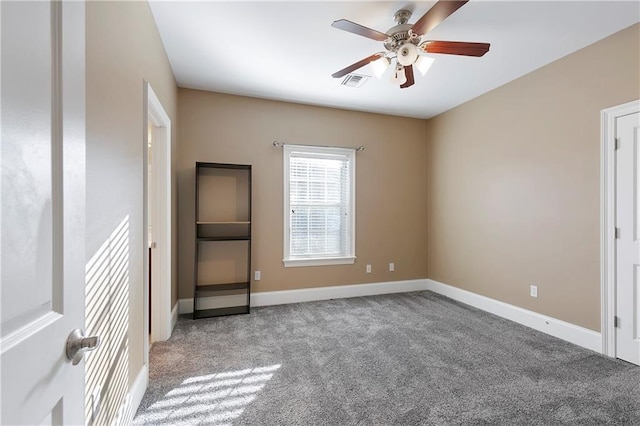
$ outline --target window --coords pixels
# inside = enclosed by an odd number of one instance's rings
[[[355,260],[355,151],[351,149],[284,145],[284,263],[286,267],[343,264],[353,264]]]

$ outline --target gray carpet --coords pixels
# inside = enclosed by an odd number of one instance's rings
[[[255,308],[247,315],[196,320],[181,317],[170,340],[153,346],[150,357],[150,384],[135,419],[135,424],[298,425],[344,425],[541,424],[640,424],[640,367],[608,358],[430,292],[409,293]]]

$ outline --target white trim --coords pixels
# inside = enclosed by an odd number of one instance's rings
[[[421,279],[413,280],[351,285],[322,287],[304,289],[251,293],[251,306],[266,306],[333,299],[356,297],[426,290],[427,280]],[[179,299],[179,310],[180,314],[193,313],[193,299]],[[234,304],[230,303],[233,296],[203,298],[203,303],[207,303],[208,299],[217,299],[228,298],[224,301],[228,307]]]
[[[640,111],[640,100],[601,110],[601,170],[600,179],[601,201],[601,317],[602,354],[612,357],[616,357],[615,334],[613,319],[615,312],[615,222],[615,179],[616,175],[615,162],[615,149],[614,145],[616,132],[615,122],[617,118]]]
[[[525,309],[499,301],[429,279],[428,278],[427,289],[455,300],[534,329],[594,351],[601,352],[602,346],[601,334],[597,332]]]
[[[184,299],[179,299],[178,302],[178,312],[180,315],[183,314],[188,314],[193,313],[193,298],[186,298]]]
[[[145,206],[144,213],[144,276],[146,284],[144,288],[144,329],[147,336],[149,328],[148,313],[151,308],[151,342],[168,340],[174,326],[171,307],[171,249],[172,245],[171,196],[172,192],[171,169],[171,121],[158,98],[149,83],[145,81],[143,91],[144,101],[144,108],[143,115],[145,119],[143,129],[144,163],[143,169]],[[154,229],[157,246],[154,250],[154,265],[160,265],[154,274],[154,287],[151,293],[152,300],[149,308],[148,294],[150,284],[148,274],[149,261],[147,251],[149,246],[148,235],[148,208],[147,204],[148,180],[147,160],[148,154],[147,144],[148,138],[148,121],[158,128],[160,137],[153,139],[156,147],[154,158],[154,176],[156,191],[154,198],[158,204],[153,211],[158,215]],[[144,343],[145,363],[148,363],[149,342],[146,338]]]
[[[130,390],[132,405],[134,409],[134,414],[138,409],[148,386],[149,373],[147,365],[143,365],[134,382]]]
[[[569,323],[512,305],[483,296],[429,279],[412,280],[313,288],[251,293],[251,307],[267,306],[325,300],[429,290],[501,317],[597,352],[601,352],[602,344],[600,333]],[[207,302],[217,305],[232,306],[234,296],[224,296],[216,298],[212,297],[203,299],[203,303]],[[179,299],[179,314],[193,313],[193,299]]]
[[[296,259],[284,259],[283,262],[285,267],[296,267],[319,266],[340,265],[351,264],[355,264],[356,257],[342,257],[338,258],[330,258]]]
[[[252,293],[251,296],[251,306],[265,306],[294,303],[335,299],[367,296],[427,290],[427,280],[423,279],[413,280],[399,281],[375,283],[311,288],[305,289]]]
[[[149,374],[148,367],[147,365],[143,365],[129,391],[128,395],[124,398],[123,405],[121,408],[123,414],[118,416],[121,421],[113,422],[117,424],[131,424],[136,413],[141,403],[148,386]],[[125,406],[130,404],[130,408]]]
[[[176,302],[171,312],[171,330],[173,330],[177,322],[178,318],[179,306],[179,302]]]
[[[147,364],[144,364],[137,376],[129,391],[125,396],[111,424],[114,425],[131,425],[148,386],[148,382],[149,376]]]
[[[297,267],[353,264],[355,260],[356,234],[355,224],[356,212],[356,162],[355,149],[350,148],[304,145],[283,144],[283,250],[283,263],[285,267]],[[310,157],[326,158],[332,156],[347,158],[350,165],[349,174],[350,195],[349,206],[349,231],[350,237],[349,246],[345,255],[338,258],[310,259],[290,257],[290,184],[289,179],[290,159],[294,153],[302,153]]]

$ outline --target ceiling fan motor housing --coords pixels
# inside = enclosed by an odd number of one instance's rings
[[[404,24],[400,25],[397,25],[387,30],[386,34],[389,34],[389,38],[383,43],[386,49],[392,52],[396,52],[398,48],[406,42],[410,42],[416,44],[420,41],[420,36],[416,35],[411,32],[412,24]]]

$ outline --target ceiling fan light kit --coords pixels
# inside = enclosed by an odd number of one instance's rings
[[[434,58],[425,56],[419,56],[415,62],[415,65],[417,69],[418,69],[422,76],[425,76],[428,71],[434,62],[435,60]]]
[[[413,65],[424,76],[434,62],[434,58],[424,56],[419,53],[436,53],[480,57],[489,51],[489,43],[437,41],[428,40],[422,41],[423,36],[468,2],[468,0],[440,0],[432,7],[417,21],[413,24],[407,23],[411,16],[412,12],[403,8],[394,14],[394,19],[397,25],[391,28],[385,33],[380,32],[344,19],[332,22],[333,27],[378,41],[383,42],[386,52],[372,55],[345,68],[333,74],[333,78],[339,78],[368,64],[376,77],[380,78],[391,64],[391,60],[395,60],[395,68],[391,81],[404,89],[414,84],[413,71]]]
[[[413,64],[417,60],[418,56],[418,51],[417,47],[413,44],[409,42],[404,44],[398,49],[397,54],[397,62],[403,66],[408,66]]]
[[[380,56],[380,58],[373,61],[368,64],[371,70],[375,77],[381,78],[388,68],[390,64],[389,60],[384,56]]]

